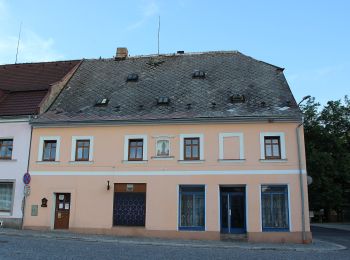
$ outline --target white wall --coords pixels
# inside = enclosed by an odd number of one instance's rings
[[[13,147],[12,160],[9,161],[5,160],[0,160],[0,181],[13,180],[15,189],[14,196],[14,201],[13,208],[11,216],[5,216],[0,214],[0,219],[9,218],[22,218],[22,213],[21,206],[23,197],[23,193],[24,185],[22,179],[24,174],[27,170],[28,157],[29,153],[30,137],[30,127],[28,122],[11,122],[5,121],[0,119],[0,138],[9,137],[13,138]]]

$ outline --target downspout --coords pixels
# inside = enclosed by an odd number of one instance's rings
[[[31,152],[32,136],[33,131],[33,127],[34,126],[30,125],[31,129],[30,135],[30,139],[28,155],[27,167],[27,171],[25,172],[29,172],[30,158]],[[25,215],[26,199],[26,195],[24,194],[22,209],[22,217],[21,228],[23,231],[24,227],[24,219]],[[29,120],[30,122],[30,118],[29,116]]]
[[[300,128],[303,124],[303,122],[296,127],[296,130],[297,146],[298,154],[298,158],[299,174],[299,178],[301,194],[301,213],[302,233],[302,243],[307,243],[305,223],[305,206],[304,208],[305,202],[304,187],[303,176],[302,161],[301,154],[300,135]]]

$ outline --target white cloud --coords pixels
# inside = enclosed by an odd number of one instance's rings
[[[143,3],[140,7],[141,12],[142,16],[139,20],[129,25],[126,29],[128,31],[136,29],[143,26],[150,18],[160,13],[160,8],[158,4],[155,0],[150,0],[152,1],[143,1]]]
[[[55,50],[54,42],[54,38],[45,38],[39,35],[33,31],[23,26],[22,30],[17,63],[30,62],[51,61],[64,59],[64,55]],[[18,37],[18,32],[14,32],[7,27],[11,24],[18,23],[19,26],[18,21],[15,21],[11,15],[7,6],[7,4],[4,0],[0,0],[0,47],[0,64],[14,63],[15,61]],[[6,32],[11,30],[11,33]]]

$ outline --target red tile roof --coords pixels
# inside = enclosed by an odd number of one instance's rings
[[[1,65],[0,66],[0,116],[28,115],[37,113],[39,105],[47,93],[51,85],[59,81],[81,61],[77,60],[73,60],[71,61],[49,62]]]

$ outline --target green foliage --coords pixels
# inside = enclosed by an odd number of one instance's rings
[[[305,142],[308,174],[312,176],[313,182],[309,187],[310,209],[315,210],[323,209],[328,210],[335,210],[340,214],[344,207],[350,204],[350,101],[346,95],[343,102],[340,100],[327,102],[327,105],[320,109],[320,104],[315,102],[314,98],[310,99],[302,108],[304,115],[304,120]]]

